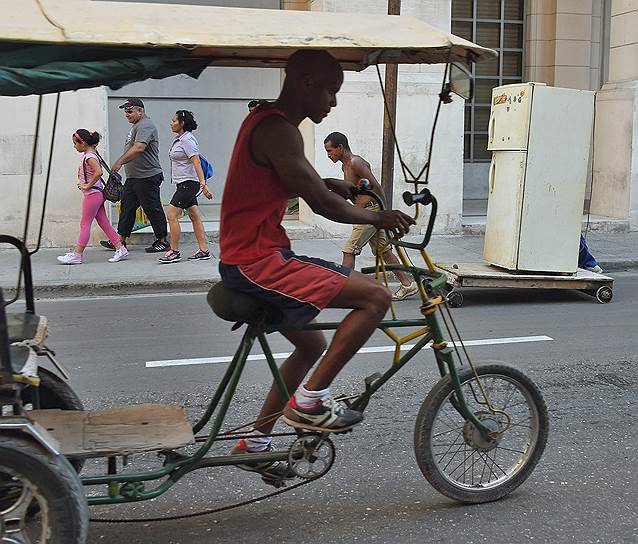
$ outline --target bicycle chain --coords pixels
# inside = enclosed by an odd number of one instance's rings
[[[302,481],[289,487],[277,490],[255,498],[246,500],[238,503],[213,509],[205,510],[200,512],[166,517],[162,517],[138,519],[122,519],[100,518],[89,518],[89,522],[100,523],[146,523],[153,522],[172,521],[192,518],[210,515],[249,505],[287,492],[308,484],[322,477],[322,476],[317,477]]]

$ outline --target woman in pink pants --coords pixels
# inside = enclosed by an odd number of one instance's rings
[[[77,186],[83,193],[82,217],[80,223],[80,232],[75,250],[57,258],[60,263],[68,265],[75,264],[83,264],[83,253],[89,240],[92,223],[95,219],[100,227],[113,243],[116,249],[114,255],[107,260],[114,263],[121,260],[128,255],[128,251],[122,244],[119,236],[108,220],[104,206],[102,172],[99,157],[96,151],[96,147],[100,140],[100,135],[96,132],[91,132],[85,129],[78,129],[72,136],[73,145],[78,152],[82,154],[77,176],[78,180]]]

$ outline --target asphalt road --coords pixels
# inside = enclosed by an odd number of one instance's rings
[[[333,469],[322,479],[277,497],[219,514],[185,520],[135,524],[91,523],[90,544],[124,542],[128,544],[278,543],[315,544],[362,542],[399,543],[448,542],[475,543],[551,542],[556,543],[638,543],[637,414],[638,360],[638,274],[618,273],[613,303],[598,305],[585,295],[575,292],[479,290],[467,294],[465,307],[452,311],[466,341],[545,335],[553,340],[471,347],[473,359],[503,361],[527,373],[540,386],[550,410],[551,432],[545,455],[529,480],[505,500],[477,506],[460,505],[439,494],[423,478],[414,459],[412,437],[415,416],[424,397],[438,379],[432,353],[426,349],[371,400],[364,423],[348,436],[335,438],[337,457]],[[211,313],[202,295],[167,295],[41,300],[36,308],[51,319],[51,345],[73,373],[72,383],[89,409],[141,401],[184,404],[193,417],[200,413],[227,365],[221,363],[147,368],[148,361],[231,356],[241,335]],[[193,473],[160,498],[150,502],[114,507],[91,508],[92,517],[140,519],[165,515],[187,514],[247,499],[272,490],[253,476],[230,467]],[[264,361],[249,361],[228,425],[249,421],[259,405],[270,378]],[[360,390],[363,377],[388,366],[390,353],[358,354],[333,386],[336,393]],[[416,317],[416,302],[405,301],[398,306],[403,317]],[[286,352],[290,347],[280,336],[269,336],[274,352]],[[382,333],[376,333],[367,346],[385,346],[390,343]],[[151,456],[140,459],[141,466],[151,466],[156,460]],[[324,319],[338,319],[340,312],[329,311]]]

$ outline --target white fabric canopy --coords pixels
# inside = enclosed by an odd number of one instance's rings
[[[344,68],[359,70],[376,63],[437,63],[452,60],[468,62],[494,58],[496,52],[439,30],[413,17],[403,16],[328,13],[285,10],[269,10],[200,6],[75,0],[0,0],[3,16],[0,20],[0,43],[32,43],[186,49],[194,56],[212,57],[211,66],[257,66],[282,67],[291,53],[299,49],[325,49],[338,59]]]

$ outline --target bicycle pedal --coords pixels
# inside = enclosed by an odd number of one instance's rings
[[[267,476],[262,476],[262,481],[267,484],[272,486],[278,489],[282,488],[286,486],[286,482],[284,479],[278,478],[275,479],[266,477]]]

